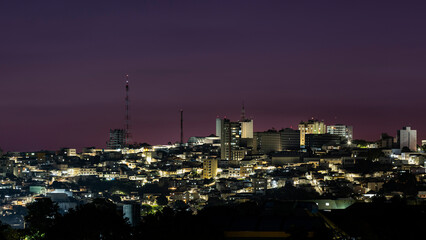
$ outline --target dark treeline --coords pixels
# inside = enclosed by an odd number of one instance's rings
[[[329,219],[335,223],[349,235],[356,239],[369,239],[373,240],[390,239],[424,239],[424,227],[426,223],[426,205],[406,205],[406,199],[396,197],[392,198],[390,202],[386,202],[386,200],[379,197],[372,203],[360,203],[343,210],[336,210],[324,213]]]
[[[166,207],[161,210],[143,217],[139,224],[132,226],[123,218],[122,211],[108,199],[95,199],[92,203],[83,204],[63,215],[58,213],[58,206],[48,198],[40,198],[28,205],[28,214],[25,218],[27,225],[26,229],[12,229],[9,225],[0,224],[0,239],[11,240],[23,239],[28,240],[51,240],[55,239],[74,240],[152,239],[226,239],[226,231],[280,231],[290,234],[284,239],[342,239],[335,236],[342,236],[342,231],[353,239],[414,239],[421,234],[426,217],[425,205],[410,206],[402,199],[394,199],[390,202],[378,198],[372,203],[368,204],[362,203],[353,205],[347,209],[320,213],[313,206],[305,202],[268,200],[246,202],[237,204],[217,205],[207,206],[194,214],[186,208],[172,208]],[[332,221],[340,230],[330,227],[328,220]]]
[[[317,237],[325,237],[329,233],[318,218],[306,214],[304,209],[295,208],[293,203],[278,204],[251,202],[236,204],[207,206],[196,214],[184,208],[176,209],[166,207],[154,214],[144,216],[138,225],[132,227],[123,216],[119,208],[109,200],[103,199],[95,199],[92,203],[83,204],[63,215],[58,214],[58,207],[48,198],[40,198],[28,205],[28,214],[25,218],[27,225],[26,229],[13,229],[6,225],[1,225],[1,234],[0,239],[14,240],[21,239],[27,239],[36,240],[41,239],[50,240],[65,239],[94,240],[102,239],[106,240],[115,239],[224,239],[226,230],[242,230],[246,227],[256,230],[253,226],[245,226],[248,220],[258,223],[266,218],[269,222],[272,218],[279,222],[293,221],[300,218],[307,219],[309,224],[283,224],[287,226],[279,230],[291,234],[290,239],[302,239],[306,237],[308,232],[315,232]]]

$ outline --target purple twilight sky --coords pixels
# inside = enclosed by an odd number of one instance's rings
[[[404,126],[410,126],[418,131],[418,139],[426,139],[425,87],[426,83],[426,5],[423,1],[253,1],[247,0],[183,1],[45,1],[0,1],[0,148],[6,151],[56,150],[63,147],[105,146],[110,128],[124,128],[125,74],[129,74],[131,128],[134,141],[162,144],[179,140],[180,108],[184,109],[185,140],[192,136],[204,136],[215,133],[215,116],[226,116],[232,120],[238,120],[243,100],[247,115],[253,118],[255,131],[262,131],[272,128],[296,127],[299,122],[313,117],[324,120],[326,124],[341,123],[354,126],[354,137],[358,139],[377,140],[382,132],[395,136],[397,130]]]

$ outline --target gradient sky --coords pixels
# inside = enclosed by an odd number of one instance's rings
[[[241,106],[244,100],[247,116],[253,117],[255,131],[296,126],[301,121],[313,117],[324,120],[327,125],[341,123],[354,126],[354,137],[358,139],[377,140],[382,132],[395,136],[397,130],[404,126],[410,126],[418,131],[418,139],[426,139],[425,86],[426,82],[426,3],[422,1],[235,1],[75,1],[44,0],[40,1],[0,1],[0,148],[6,151],[56,150],[63,147],[105,146],[110,128],[124,128],[125,74],[129,74],[131,127],[134,141],[163,144],[180,140],[180,108],[184,109],[185,139],[191,136],[204,136],[215,133],[215,117],[226,116],[232,120],[238,120]]]

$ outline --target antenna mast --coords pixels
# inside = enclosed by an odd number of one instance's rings
[[[240,121],[245,121],[246,119],[245,113],[244,100],[242,103],[241,116]]]
[[[126,85],[125,90],[126,88],[125,106],[125,145],[128,146],[129,146],[131,141],[131,137],[129,123],[129,85],[128,74],[125,75],[126,81]]]

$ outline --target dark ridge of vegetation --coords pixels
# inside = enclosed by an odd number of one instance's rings
[[[426,205],[410,206],[402,199],[394,198],[389,202],[379,198],[368,204],[356,204],[344,210],[335,210],[318,214],[315,206],[305,202],[272,200],[261,199],[254,201],[222,205],[208,205],[195,214],[191,212],[185,203],[175,204],[170,207],[165,207],[160,211],[144,216],[136,226],[131,226],[123,216],[120,209],[111,201],[104,199],[95,199],[92,203],[83,204],[63,215],[58,214],[58,207],[48,198],[40,198],[28,205],[28,214],[25,219],[28,227],[24,229],[12,229],[9,225],[0,224],[0,240],[15,240],[22,239],[35,240],[80,239],[84,240],[145,239],[226,239],[226,231],[275,231],[289,233],[288,239],[333,239],[343,232],[353,239],[417,239],[422,230],[426,218]],[[328,219],[332,221],[340,230],[336,232],[336,227],[330,227]]]

